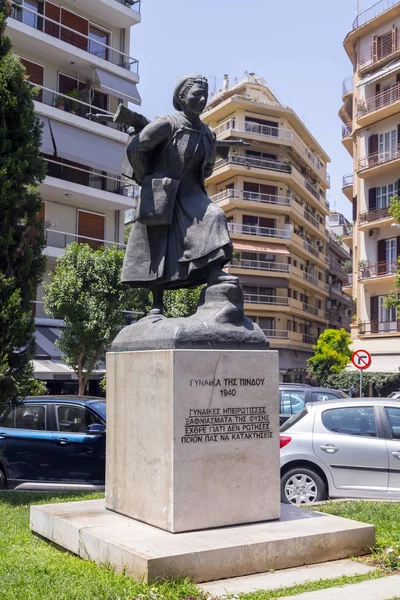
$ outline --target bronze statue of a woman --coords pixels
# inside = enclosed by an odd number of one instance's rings
[[[150,314],[162,314],[162,303],[163,289],[191,287],[206,283],[210,284],[232,279],[221,270],[232,258],[232,245],[228,231],[225,213],[209,199],[205,191],[204,180],[212,173],[216,154],[216,138],[214,132],[199,119],[207,103],[208,84],[206,79],[198,75],[184,77],[177,83],[173,97],[173,104],[177,112],[169,116],[158,118],[148,124],[130,143],[127,150],[127,157],[133,169],[133,178],[143,187],[135,222],[131,230],[123,268],[122,281],[134,286],[151,288],[153,295],[153,304]]]

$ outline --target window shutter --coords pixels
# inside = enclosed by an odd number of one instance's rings
[[[368,137],[368,154],[370,155],[376,153],[378,150],[378,134],[374,134]]]
[[[397,129],[397,149],[399,148],[400,144],[400,124],[398,124]]]
[[[45,16],[53,21],[60,22],[60,7],[56,5],[46,1],[45,6]],[[45,24],[44,29],[46,33],[54,37],[59,38],[60,34],[60,27],[55,23],[50,22],[45,19]]]
[[[376,35],[373,36],[372,51],[372,58],[373,62],[376,62],[378,57],[378,36]]]
[[[381,100],[380,91],[381,87],[379,83],[375,85],[375,107],[376,109],[380,108],[381,102]]]
[[[353,197],[352,208],[352,213],[353,221],[354,223],[357,219],[357,196],[355,196]]]
[[[398,236],[397,239],[397,257],[399,260],[400,256],[400,236]]]
[[[399,72],[396,76],[396,82],[399,83],[400,81],[400,74]]]
[[[79,243],[86,243],[95,249],[99,248],[102,244],[101,241],[96,241],[86,238],[95,238],[95,240],[104,240],[104,236],[105,216],[80,210],[78,211],[78,235],[83,237],[79,237]]]
[[[395,25],[393,25],[392,30],[392,52],[396,52],[397,48],[397,26]]]
[[[370,311],[371,329],[371,333],[377,332],[378,330],[379,308],[379,300],[378,296],[372,296],[370,299]]]
[[[63,28],[61,31],[61,39],[83,50],[88,51],[88,39],[79,34],[81,33],[88,37],[89,29],[89,24],[88,20],[83,18],[76,14],[62,8],[61,17],[61,23],[70,29]],[[75,30],[71,32],[69,29]]]
[[[369,195],[369,206],[368,204],[369,211],[376,209],[376,200],[377,192],[376,188],[371,188],[368,193]]]
[[[378,265],[378,274],[382,274],[386,273],[386,245],[385,240],[380,240],[377,245]]]

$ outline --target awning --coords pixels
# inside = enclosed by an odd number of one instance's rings
[[[118,98],[120,98],[139,105],[141,104],[141,98],[135,84],[116,75],[108,72],[96,67],[95,70],[96,76],[100,89]]]
[[[49,155],[53,155],[55,152],[55,148],[54,146],[51,132],[49,119],[40,116],[40,121],[43,126],[42,133],[40,148],[42,153]]]
[[[248,241],[249,242],[244,242],[233,240],[234,249],[237,250],[245,251],[260,252],[272,254],[277,254],[288,255],[290,254],[287,248],[276,244],[267,244]]]
[[[368,369],[364,370],[364,373],[400,373],[400,354],[375,354],[371,354],[372,361],[371,365]],[[359,372],[359,368],[357,370],[351,362],[345,369],[347,372],[351,371],[355,371]]]
[[[377,71],[366,76],[360,80],[356,86],[358,88],[362,86],[367,84],[372,83],[381,79],[400,68],[400,60],[397,60],[390,63],[383,68]]]
[[[121,166],[126,147],[124,143],[109,139],[104,137],[55,120],[51,120],[51,126],[55,143],[57,156],[102,171],[117,175],[121,174]]]
[[[48,360],[33,360],[34,376],[37,379],[43,380],[62,379],[70,380],[71,379],[76,379],[76,376],[72,369],[60,361]]]

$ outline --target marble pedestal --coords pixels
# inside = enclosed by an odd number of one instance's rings
[[[274,520],[280,517],[279,417],[278,388],[278,352],[265,350],[150,350],[146,351],[108,353],[107,358],[107,438],[106,507],[110,510],[173,533]]]

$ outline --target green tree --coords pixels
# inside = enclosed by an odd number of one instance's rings
[[[349,348],[350,340],[350,335],[345,329],[326,329],[319,337],[315,346],[313,346],[314,354],[307,362],[308,366],[308,375],[311,380],[321,386],[326,386],[328,378],[331,375],[340,373],[346,366],[350,360],[352,354]]]
[[[126,324],[123,311],[143,311],[148,302],[148,292],[129,287],[120,282],[124,252],[115,247],[94,250],[86,244],[73,243],[68,246],[64,254],[58,258],[56,268],[51,276],[50,283],[45,286],[44,308],[52,317],[64,319],[65,324],[57,344],[64,354],[65,361],[77,374],[80,395],[84,394],[90,375],[100,361],[104,359],[105,353],[120,329]]]
[[[400,379],[398,373],[373,373],[375,372],[364,371],[363,376],[363,395],[368,397],[371,383],[373,387],[373,391],[380,396],[385,396],[399,387]],[[358,369],[357,371],[343,371],[340,373],[329,375],[326,380],[326,386],[330,388],[349,390],[353,385],[357,396],[359,393],[359,385],[360,377]]]
[[[386,308],[390,308],[394,307],[400,310],[400,255],[398,258],[398,264],[396,272],[396,276],[395,285],[392,293],[387,296],[384,301],[384,305]],[[396,194],[390,199],[390,203],[389,212],[390,216],[394,218],[397,223],[400,224],[400,197]]]
[[[197,288],[171,290],[167,290],[164,294],[164,313],[166,317],[176,318],[179,317],[188,317],[194,314],[196,311],[200,296],[202,287],[195,287]]]
[[[10,37],[5,34],[6,21],[12,3],[0,0],[0,400],[14,399],[27,394],[32,376],[31,360],[35,350],[34,325],[32,306],[36,288],[42,278],[45,266],[45,260],[42,253],[44,245],[43,224],[38,218],[41,202],[38,192],[38,186],[45,176],[45,163],[40,156],[41,127],[39,120],[35,117],[33,100],[35,92],[25,79],[25,70],[17,56],[12,53]]]

